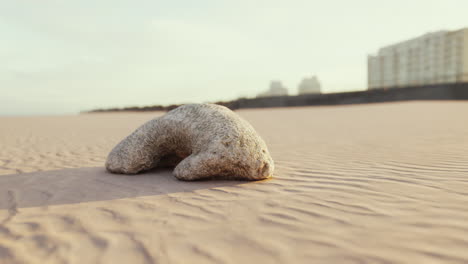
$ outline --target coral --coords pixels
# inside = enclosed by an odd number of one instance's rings
[[[212,178],[225,179],[259,180],[271,177],[274,170],[274,163],[269,153],[265,143],[249,123],[227,108],[222,106],[211,104],[187,104],[179,107],[158,118],[152,120],[144,124],[118,144],[109,154],[106,163],[107,170],[113,173],[134,174],[158,167],[169,166],[175,166],[174,175],[178,180],[196,180]]]

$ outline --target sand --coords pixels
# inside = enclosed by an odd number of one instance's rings
[[[468,102],[407,102],[367,105],[241,110],[237,112],[249,121],[266,141],[276,162],[275,178],[259,182],[218,181],[196,182],[178,182],[168,170],[159,170],[136,176],[111,175],[102,167],[106,156],[113,146],[142,123],[163,113],[116,113],[50,117],[0,117],[0,263],[468,263],[468,125],[467,120]]]

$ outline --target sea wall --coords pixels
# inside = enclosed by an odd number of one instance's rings
[[[468,100],[468,83],[453,83],[451,84],[444,84],[420,86],[400,88],[382,89],[377,89],[364,91],[354,92],[319,94],[308,94],[293,96],[280,96],[252,98],[251,99],[245,98],[237,99],[232,101],[216,102],[216,104],[223,105],[231,109],[254,108],[281,107],[307,106],[320,105],[334,105],[357,104],[386,102],[416,100]],[[128,111],[170,111],[180,105],[173,105],[165,106],[155,105],[153,106],[117,108],[107,109],[97,109],[88,112],[105,112]]]
[[[432,85],[413,87],[385,89],[378,89],[366,91],[340,93],[318,94],[311,94],[292,96],[283,96],[267,97],[248,99],[240,99],[228,102],[217,102],[232,109],[251,108],[280,107],[320,105],[334,105],[357,104],[399,101],[416,100],[468,100],[468,83],[456,83],[454,84],[448,84]]]

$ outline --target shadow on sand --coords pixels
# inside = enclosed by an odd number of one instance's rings
[[[110,174],[102,167],[90,167],[84,168],[44,171],[22,174],[0,175],[0,209],[35,207],[64,204],[70,204],[94,201],[100,201],[143,196],[148,196],[182,192],[188,192],[203,189],[243,184],[248,183],[243,181],[202,181],[188,182],[178,181],[172,174],[172,169],[156,170],[137,175],[124,175]]]

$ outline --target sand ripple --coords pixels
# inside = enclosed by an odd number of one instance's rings
[[[468,263],[468,150],[468,125],[460,120],[462,113],[468,113],[468,103],[436,102],[412,102],[361,106],[244,110],[238,112],[252,123],[269,145],[277,167],[274,179],[261,182],[178,182],[167,169],[136,176],[117,176],[106,173],[102,166],[105,156],[114,144],[140,124],[153,117],[155,113],[133,114],[103,114],[62,117],[0,118],[0,247],[0,263]]]

